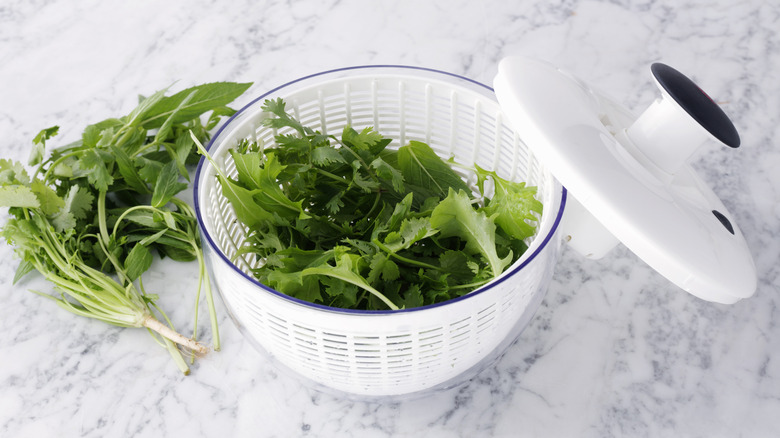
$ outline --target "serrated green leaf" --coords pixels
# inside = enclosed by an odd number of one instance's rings
[[[338,192],[330,198],[326,204],[326,208],[333,214],[338,213],[341,208],[345,205],[342,199],[344,195],[344,192]]]
[[[374,230],[372,234],[371,240],[377,239],[387,232],[396,232],[400,230],[400,227],[403,222],[409,215],[411,211],[413,199],[413,193],[409,193],[399,202],[393,207],[393,211],[387,221],[377,222]]]
[[[88,149],[83,151],[80,162],[83,169],[87,171],[87,177],[89,182],[100,191],[108,191],[108,187],[114,182],[113,178],[109,173],[103,158],[97,149]]]
[[[376,284],[380,277],[385,281],[393,281],[399,278],[400,274],[398,266],[395,262],[388,258],[386,254],[379,252],[372,257],[369,265],[370,269],[367,279],[370,284]]]
[[[275,140],[280,149],[283,149],[297,153],[308,153],[312,148],[312,144],[309,139],[300,137],[292,134],[284,134],[275,136]]]
[[[41,210],[47,215],[52,215],[61,209],[66,203],[58,196],[56,192],[41,181],[37,179],[31,183],[30,188],[37,197],[39,201]]]
[[[319,166],[327,166],[336,163],[342,163],[346,164],[347,162],[336,149],[330,146],[321,146],[313,149],[311,155],[312,163]]]
[[[261,110],[274,114],[277,118],[268,118],[263,120],[264,125],[277,129],[289,127],[297,131],[301,135],[306,135],[307,129],[296,120],[290,117],[286,112],[286,102],[280,98],[275,99],[269,99],[265,100]]]
[[[53,127],[46,128],[40,131],[33,139],[33,146],[28,161],[28,165],[35,166],[41,162],[45,153],[45,145],[46,141],[57,135],[59,128],[58,126],[51,126]]]
[[[101,134],[105,131],[107,136],[111,136],[113,133],[113,127],[110,127],[102,129],[95,125],[90,125],[85,128],[82,134],[82,146],[86,148],[92,148],[97,147],[98,143],[101,139]]]
[[[344,281],[355,285],[369,292],[384,302],[391,309],[398,310],[397,306],[386,298],[383,294],[371,286],[359,272],[358,264],[361,256],[345,253],[336,256],[336,262],[335,267],[326,263],[320,266],[310,267],[305,269],[300,273],[304,276],[313,275],[320,275],[337,278]]]
[[[394,232],[388,233],[385,243],[386,247],[394,252],[398,252],[409,248],[418,241],[434,235],[439,231],[432,226],[430,218],[425,217],[411,218],[404,219],[398,232]]]
[[[26,170],[23,165],[19,162],[6,159],[0,159],[0,185],[12,184],[27,185],[31,182]]]
[[[139,177],[148,184],[152,186],[156,185],[157,180],[162,170],[163,164],[162,162],[144,157],[139,157],[135,159],[137,167],[139,167],[138,172],[137,171]]]
[[[447,250],[439,255],[439,264],[443,272],[447,272],[449,276],[461,283],[472,283],[475,273],[468,264],[470,259],[461,251],[451,250]]]
[[[125,182],[129,186],[138,193],[143,194],[149,193],[149,188],[141,177],[130,157],[121,149],[111,145],[110,148],[116,159],[117,166],[121,175]]]
[[[36,194],[32,191],[30,187],[23,185],[8,185],[0,187],[0,206],[5,207],[15,207],[36,208],[40,207],[40,202]]]
[[[53,214],[50,218],[51,223],[57,232],[62,233],[71,230],[75,229],[77,222],[75,216],[69,211],[63,209]]]
[[[424,303],[424,301],[419,284],[413,284],[404,292],[402,301],[401,302],[402,308],[408,309],[422,306]]]
[[[391,139],[386,139],[379,133],[374,131],[373,127],[366,127],[359,132],[355,130],[350,126],[346,126],[342,131],[342,141],[357,150],[366,150],[375,155],[379,154],[391,141]]]
[[[484,184],[487,177],[492,178],[494,185],[494,195],[486,204],[484,210],[487,215],[495,216],[495,222],[506,234],[515,239],[522,240],[534,235],[536,228],[531,222],[538,221],[542,211],[542,203],[535,198],[536,192],[536,187],[526,187],[525,183],[515,183],[502,178],[495,173],[476,166],[480,189],[484,194]]]
[[[351,308],[355,306],[357,302],[357,297],[359,290],[357,286],[338,279],[327,277],[321,277],[320,281],[325,287],[325,293],[329,296],[333,298],[333,303],[338,303],[338,307]]]
[[[503,259],[498,256],[495,243],[495,231],[496,227],[493,221],[482,212],[478,212],[473,208],[471,200],[465,191],[456,192],[450,187],[448,195],[431,213],[430,224],[439,230],[441,237],[456,236],[466,242],[466,250],[472,253],[478,253],[483,255],[490,265],[493,276],[497,277],[512,260],[511,254]]]
[[[400,194],[405,192],[405,188],[404,179],[402,173],[384,161],[381,157],[378,157],[370,163],[370,167],[374,169],[379,177],[389,181],[396,192]]]
[[[152,206],[159,208],[167,204],[174,195],[187,188],[187,184],[179,182],[179,173],[175,162],[172,161],[163,166],[154,188],[151,202]]]

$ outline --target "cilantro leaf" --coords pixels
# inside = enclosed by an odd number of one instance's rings
[[[40,201],[36,195],[29,186],[23,185],[6,185],[1,187],[0,188],[0,206],[7,207],[17,207],[36,208],[40,207]]]
[[[41,162],[45,153],[45,142],[58,134],[59,128],[58,126],[53,126],[42,130],[33,138],[33,148],[30,154],[28,162],[29,166],[35,166]]]
[[[405,291],[403,295],[403,299],[401,302],[403,308],[410,308],[419,307],[423,305],[424,301],[419,284],[413,284]]]
[[[370,267],[370,271],[367,279],[370,284],[376,284],[380,277],[385,281],[393,281],[399,278],[400,272],[397,264],[388,258],[386,254],[378,252],[371,258]]]
[[[39,208],[47,215],[51,215],[57,212],[64,206],[65,202],[58,196],[56,192],[41,181],[37,179],[31,183],[30,188],[37,197],[40,204]]]
[[[394,252],[398,252],[402,250],[410,248],[412,245],[421,240],[434,235],[440,231],[432,227],[431,219],[423,217],[417,218],[408,218],[404,219],[398,232],[392,232],[388,233],[384,241],[385,247]]]
[[[346,164],[347,162],[339,152],[334,148],[330,146],[321,146],[313,149],[311,155],[312,163],[319,166],[326,166],[335,163],[341,163]]]
[[[13,184],[29,185],[30,181],[29,177],[23,165],[19,162],[6,159],[0,159],[0,185]]]
[[[405,190],[404,178],[402,173],[384,161],[381,157],[378,157],[370,163],[370,167],[376,170],[377,175],[381,178],[390,181],[393,189],[398,193],[403,193]]]
[[[343,130],[342,135],[342,141],[346,144],[358,150],[367,150],[371,152],[371,154],[378,155],[391,141],[391,139],[385,138],[379,133],[374,131],[372,127],[367,127],[362,130],[359,133],[350,126],[346,126]]]
[[[109,172],[101,155],[96,149],[87,149],[83,151],[80,162],[84,169],[88,171],[87,175],[88,181],[100,191],[108,192],[108,188],[114,181],[114,179]]]

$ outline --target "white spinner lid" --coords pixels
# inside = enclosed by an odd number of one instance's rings
[[[697,175],[688,162],[689,157],[708,139],[733,148],[739,147],[739,137],[732,123],[721,109],[687,77],[664,64],[653,64],[651,69],[662,95],[638,119],[621,105],[572,76],[546,63],[525,58],[511,57],[502,60],[494,84],[497,99],[506,115],[525,143],[588,212],[627,247],[657,271],[686,291],[705,300],[729,304],[752,295],[756,287],[756,270],[743,236],[725,206]]]

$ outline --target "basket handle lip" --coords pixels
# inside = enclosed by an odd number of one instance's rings
[[[520,264],[510,271],[503,273],[496,281],[492,282],[465,295],[442,302],[414,308],[394,310],[369,310],[337,308],[305,301],[282,293],[261,283],[235,266],[216,244],[207,230],[203,217],[200,202],[200,189],[201,175],[208,163],[203,156],[198,163],[195,175],[193,190],[194,208],[201,236],[222,260],[234,271],[253,284],[278,297],[306,307],[337,313],[371,316],[413,312],[426,310],[461,301],[488,290],[502,283],[533,261],[550,242],[560,225],[565,207],[568,193],[565,187],[561,186],[561,200],[556,217],[549,231],[541,243],[530,256]],[[327,74],[354,70],[376,68],[397,68],[424,71],[448,76],[464,80],[493,92],[492,88],[475,80],[444,71],[429,68],[403,65],[383,64],[379,65],[361,65],[334,69],[312,74],[296,79],[274,88],[251,101],[230,117],[219,129],[209,142],[206,148],[207,152],[212,152],[213,147],[225,128],[235,119],[256,103],[283,88],[302,81]]]

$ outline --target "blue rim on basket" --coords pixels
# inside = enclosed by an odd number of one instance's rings
[[[508,272],[503,273],[498,279],[465,295],[437,303],[407,309],[391,310],[369,310],[337,308],[305,301],[285,294],[263,284],[237,267],[218,247],[206,229],[202,216],[199,198],[200,175],[206,162],[205,158],[201,157],[196,170],[194,186],[194,207],[201,234],[222,260],[243,277],[266,291],[282,298],[301,305],[331,312],[366,315],[392,314],[402,312],[412,312],[425,310],[464,300],[488,290],[508,279],[532,261],[548,244],[560,224],[566,203],[567,195],[566,187],[562,187],[560,207],[552,227],[542,242],[531,255],[519,265]],[[492,88],[477,81],[452,73],[423,67],[399,65],[361,65],[334,69],[312,74],[299,78],[276,87],[249,102],[226,121],[208,143],[206,150],[211,152],[214,142],[231,122],[251,106],[281,89],[302,81],[327,74],[353,70],[377,68],[394,68],[423,71],[449,76],[472,83],[494,93]]]

